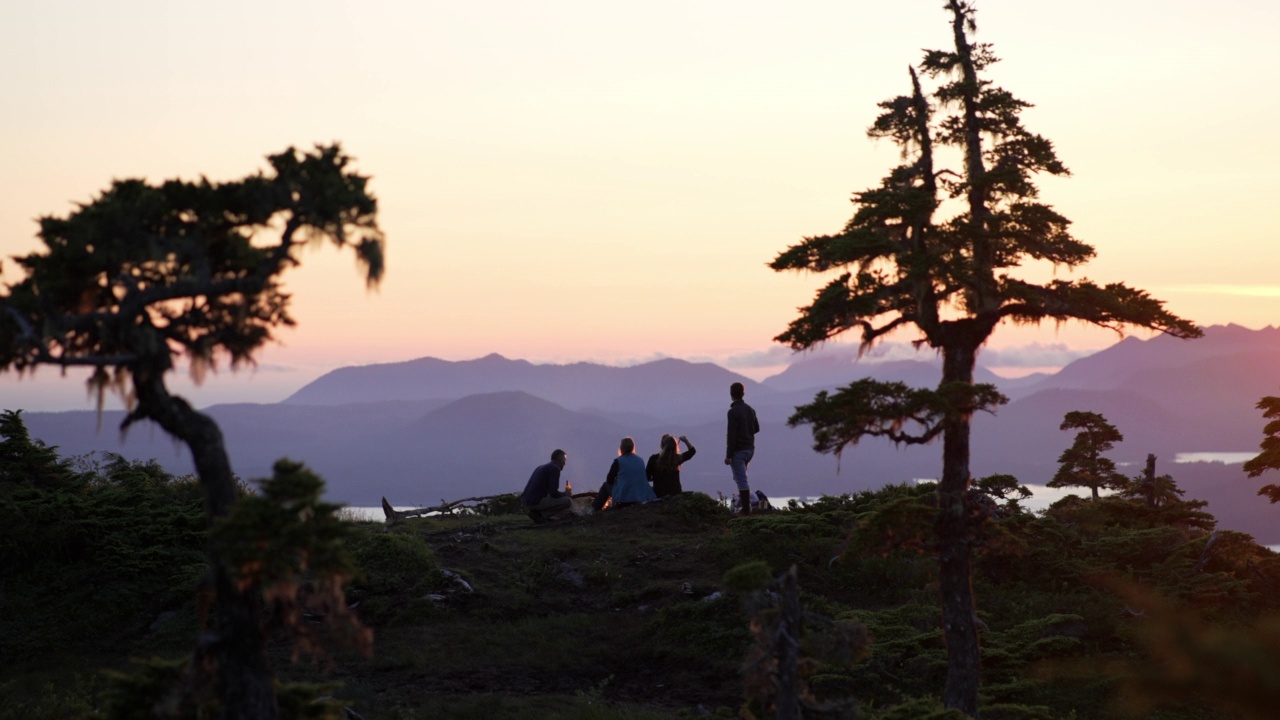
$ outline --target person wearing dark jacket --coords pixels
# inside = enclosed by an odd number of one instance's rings
[[[680,479],[680,466],[695,455],[696,449],[686,437],[682,435],[678,439],[669,434],[664,434],[660,441],[660,452],[650,456],[646,465],[646,475],[653,488],[655,495],[660,498],[680,494],[682,490]],[[685,452],[680,452],[680,442],[688,448]]]
[[[760,429],[757,416],[753,408],[744,402],[745,388],[741,382],[734,382],[730,387],[731,405],[727,415],[727,423],[725,464],[731,467],[733,479],[738,489],[742,515],[750,514],[750,501],[751,497],[747,474],[747,468],[754,454],[754,436]]]
[[[559,480],[561,472],[567,461],[567,456],[564,450],[556,448],[551,455],[551,462],[537,467],[531,475],[521,495],[521,506],[536,523],[546,523],[550,514],[570,508],[572,501],[568,494],[559,490]]]

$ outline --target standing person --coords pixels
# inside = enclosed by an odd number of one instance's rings
[[[551,455],[551,461],[536,468],[531,475],[521,495],[521,505],[535,523],[545,523],[551,514],[571,507],[571,499],[567,492],[562,493],[559,489],[559,480],[561,472],[567,462],[567,456],[564,450],[556,448]]]
[[[650,456],[645,469],[648,480],[652,485],[655,495],[659,498],[680,494],[682,490],[680,479],[680,466],[696,454],[696,449],[686,436],[681,435],[678,439],[669,434],[663,434],[660,441],[660,452]],[[680,452],[680,442],[688,448],[685,452]]]
[[[750,491],[747,474],[747,468],[754,454],[754,436],[760,429],[757,416],[753,408],[744,402],[745,388],[741,382],[735,382],[730,385],[731,405],[727,415],[727,427],[725,464],[731,466],[733,479],[738,489],[741,508],[740,512],[744,515],[750,514]]]
[[[625,437],[620,440],[619,456],[615,458],[608,472],[606,480],[599,493],[593,506],[597,511],[601,510],[606,500],[611,497],[615,505],[651,501],[656,499],[653,489],[649,486],[644,463],[635,453],[635,443],[631,437]]]

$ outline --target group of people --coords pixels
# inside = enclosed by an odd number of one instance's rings
[[[619,450],[593,503],[593,508],[600,512],[610,500],[615,505],[649,502],[683,492],[680,480],[680,466],[696,455],[696,449],[686,436],[665,434],[661,436],[659,452],[651,455],[646,464],[635,452],[635,443],[632,437],[621,438]],[[729,466],[739,494],[741,512],[749,515],[751,506],[747,468],[754,455],[754,436],[761,429],[754,409],[744,401],[745,388],[741,382],[730,385],[731,404],[727,416],[725,464]],[[537,523],[545,522],[552,514],[571,508],[570,487],[561,492],[559,481],[561,472],[567,463],[565,450],[557,449],[551,455],[550,462],[535,468],[521,495],[521,504],[528,515]]]

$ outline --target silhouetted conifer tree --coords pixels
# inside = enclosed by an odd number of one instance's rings
[[[1168,474],[1156,476],[1155,471],[1156,455],[1148,453],[1147,457],[1144,472],[1120,491],[1118,495],[1123,498],[1140,500],[1149,508],[1155,508],[1168,505],[1179,501],[1184,492]]]
[[[1123,441],[1123,435],[1100,414],[1086,411],[1073,411],[1066,414],[1060,426],[1061,430],[1079,430],[1071,446],[1064,450],[1058,459],[1060,467],[1046,486],[1057,488],[1077,486],[1090,488],[1094,500],[1099,499],[1100,489],[1117,490],[1124,488],[1128,483],[1127,477],[1117,471],[1114,461],[1101,454],[1113,449],[1115,443]]]
[[[840,233],[810,237],[780,253],[770,265],[776,270],[841,271],[776,339],[796,349],[808,348],[854,328],[860,331],[864,349],[901,327],[919,330],[917,345],[927,345],[943,355],[942,379],[935,390],[911,389],[902,384],[862,380],[797,409],[789,423],[812,425],[817,451],[838,453],[864,436],[883,436],[900,443],[922,443],[943,436],[943,459],[936,524],[941,566],[940,587],[949,672],[943,699],[948,707],[976,714],[980,676],[979,651],[971,577],[970,522],[965,503],[969,487],[970,419],[977,410],[991,410],[1006,400],[994,387],[972,382],[978,350],[1003,320],[1024,324],[1076,320],[1118,330],[1130,325],[1161,330],[1182,337],[1198,337],[1201,331],[1143,291],[1119,283],[1100,286],[1087,280],[1036,283],[1019,277],[1013,271],[1029,261],[1073,268],[1093,257],[1094,249],[1070,236],[1067,219],[1038,200],[1036,174],[1067,175],[1050,141],[1023,128],[1019,116],[1028,105],[984,77],[996,59],[989,45],[973,42],[975,6],[968,2],[949,0],[954,49],[927,51],[919,70],[942,84],[927,95],[914,68],[910,70],[911,93],[881,103],[882,112],[868,132],[872,138],[888,138],[900,146],[904,160],[875,187],[854,194],[855,214]],[[951,149],[961,160],[958,168],[943,167],[935,156]],[[935,216],[947,200],[958,201],[957,211],[945,220]]]
[[[276,327],[294,324],[280,276],[299,263],[303,244],[326,241],[354,249],[369,285],[376,284],[383,273],[383,239],[376,223],[377,204],[366,188],[368,178],[349,170],[350,158],[335,144],[303,154],[291,148],[268,158],[272,172],[223,183],[171,180],[155,186],[138,179],[117,181],[99,197],[62,217],[41,217],[38,236],[45,248],[15,259],[26,277],[0,294],[0,370],[30,371],[40,364],[93,367],[91,386],[100,394],[117,389],[131,404],[121,430],[150,419],[189,448],[204,492],[206,514],[211,524],[230,515],[238,491],[218,424],[167,389],[165,378],[183,358],[197,380],[224,359],[234,368],[254,361],[255,352],[272,338]],[[215,599],[209,624],[191,665],[216,692],[222,718],[277,718],[276,693],[264,653],[261,596],[236,578],[215,543],[208,545]]]
[[[1268,396],[1261,399],[1257,405],[1258,409],[1263,410],[1264,418],[1269,419],[1263,430],[1265,438],[1260,442],[1260,454],[1246,462],[1243,466],[1249,477],[1256,477],[1267,471],[1280,469],[1280,397]],[[1268,484],[1259,489],[1258,494],[1267,496],[1272,504],[1280,501],[1280,485]]]

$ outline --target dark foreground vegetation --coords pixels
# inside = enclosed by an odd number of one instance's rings
[[[935,539],[936,487],[894,487],[741,518],[702,494],[534,526],[506,495],[463,515],[426,517],[394,524],[338,521],[298,466],[286,466],[237,505],[255,510],[217,528],[235,559],[235,536],[257,550],[240,559],[238,577],[272,576],[261,582],[269,653],[284,717],[657,719],[701,716],[915,718],[964,717],[940,704],[947,666],[940,620]],[[1012,477],[981,480],[972,503],[977,601],[983,665],[980,713],[983,718],[1269,718],[1280,699],[1280,557],[1238,533],[1214,530],[1212,518],[1175,495],[1063,500],[1039,516],[1019,508]],[[0,718],[208,717],[211,708],[183,707],[165,687],[179,680],[207,604],[204,517],[198,482],[110,455],[66,459],[24,435],[18,415],[7,413],[0,463]],[[310,564],[331,579],[344,561],[354,568],[338,602],[313,580]],[[276,592],[279,584],[303,586],[302,593]],[[281,596],[304,598],[300,605],[271,602]],[[306,543],[281,537],[310,532]]]
[[[0,293],[0,370],[30,371],[42,365],[93,367],[92,388],[125,396],[129,410],[120,430],[146,420],[189,449],[199,480],[169,478],[158,467],[110,457],[69,466],[19,432],[20,418],[4,415],[9,470],[0,486],[2,703],[20,716],[185,717],[236,720],[371,714],[389,717],[660,717],[683,713],[919,717],[956,711],[990,717],[1097,717],[1117,691],[1136,709],[1158,699],[1188,718],[1251,704],[1264,685],[1249,673],[1270,665],[1263,623],[1277,569],[1270,554],[1239,535],[1211,532],[1213,522],[1149,469],[1146,493],[1059,505],[1042,518],[1020,511],[1013,477],[971,486],[970,417],[1008,401],[994,386],[973,383],[977,354],[1000,324],[1079,321],[1107,328],[1143,327],[1190,339],[1202,331],[1136,287],[1059,279],[1038,285],[1013,272],[1027,263],[1077,269],[1095,250],[1069,235],[1069,220],[1038,200],[1037,176],[1067,174],[1049,141],[1021,125],[1026,104],[987,79],[996,55],[978,42],[973,4],[948,0],[954,49],[931,50],[909,71],[910,93],[885,101],[869,134],[900,146],[903,159],[878,186],[854,194],[855,215],[837,234],[807,238],[775,257],[772,268],[834,275],[778,340],[800,350],[859,329],[864,350],[905,326],[943,357],[941,383],[933,389],[861,380],[798,409],[788,423],[812,425],[816,450],[835,453],[867,436],[914,444],[943,440],[938,486],[895,487],[761,517],[734,518],[704,495],[532,529],[508,502],[495,502],[466,517],[433,518],[388,528],[343,524],[313,472],[284,459],[255,491],[238,488],[218,422],[168,390],[166,378],[185,359],[197,379],[223,359],[241,367],[292,318],[282,275],[297,265],[303,244],[327,243],[353,250],[370,286],[383,275],[383,239],[368,182],[337,144],[269,156],[271,170],[228,183],[124,180],[67,215],[40,218],[41,250],[15,259],[24,277]],[[1109,488],[1093,457],[1081,457],[1068,482]],[[107,688],[98,687],[99,667],[115,668]],[[175,658],[123,663],[130,654]]]

